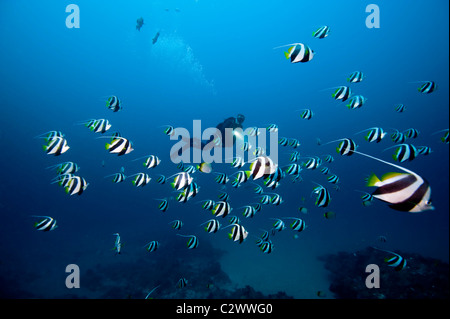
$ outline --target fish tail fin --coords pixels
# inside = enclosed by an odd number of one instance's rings
[[[289,52],[284,52],[284,54],[287,60],[288,58],[289,60],[290,56]]]
[[[370,186],[375,186],[380,182],[381,182],[379,178],[373,173],[367,178],[367,186],[372,187]]]

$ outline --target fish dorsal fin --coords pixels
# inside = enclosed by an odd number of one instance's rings
[[[367,178],[367,186],[377,186],[377,184],[381,182],[379,178],[373,173]]]
[[[405,172],[413,175],[417,177],[418,175],[412,171],[405,168],[401,166],[385,161],[375,157],[355,150],[353,153],[359,154],[369,158],[371,158],[378,161],[396,168],[401,170]]]
[[[392,178],[400,176],[409,175],[411,174],[407,174],[398,172],[389,172],[382,175],[381,180],[381,181],[385,181]]]

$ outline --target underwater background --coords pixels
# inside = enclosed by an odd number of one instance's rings
[[[0,209],[2,221],[0,236],[0,298],[143,298],[155,287],[152,298],[336,298],[329,270],[360,278],[363,291],[373,293],[364,286],[366,264],[377,263],[393,288],[408,289],[398,278],[418,265],[419,255],[438,265],[411,280],[427,280],[426,274],[447,276],[444,292],[431,297],[448,295],[449,227],[449,146],[440,140],[449,124],[449,58],[448,1],[375,1],[380,10],[380,28],[366,27],[368,1],[194,1],[0,1],[0,97],[0,126],[1,158]],[[158,174],[169,176],[180,171],[168,155],[175,142],[163,133],[165,124],[192,130],[193,120],[201,120],[203,130],[239,113],[246,115],[244,127],[278,125],[278,137],[298,138],[300,156],[334,156],[335,162],[322,164],[340,178],[336,191],[319,170],[302,170],[300,182],[287,175],[276,190],[266,190],[284,197],[281,206],[266,205],[252,218],[244,218],[241,207],[260,200],[250,184],[237,188],[219,185],[213,179],[218,175],[195,172],[192,176],[200,187],[198,195],[185,203],[177,202],[169,181],[162,185],[155,182]],[[323,144],[342,138],[352,138],[358,145],[358,150],[412,170],[430,182],[434,210],[418,213],[400,212],[375,199],[370,206],[362,206],[360,191],[372,192],[363,179],[373,172],[379,176],[397,169],[359,155],[342,156],[335,152],[338,143]],[[231,227],[208,234],[200,224],[215,217],[198,202],[209,199],[216,201],[221,190],[230,194],[231,214],[237,216],[249,234],[242,245],[227,238]],[[109,132],[118,131],[133,142],[134,152],[120,157],[107,152],[104,139],[78,122],[107,118],[113,126]],[[400,164],[393,161],[392,127],[402,131],[415,127],[421,134],[405,143],[431,147],[431,153]],[[56,171],[47,167],[71,160],[80,166],[79,173],[89,184],[83,194],[70,196],[52,180]],[[300,217],[308,226],[301,232],[295,232],[286,219],[286,229],[271,237],[274,250],[267,255],[255,244],[263,229],[270,230],[276,217]],[[62,131],[71,149],[59,156],[48,155],[41,149],[45,141],[34,136],[53,130]],[[333,99],[331,86],[349,85],[355,93],[368,98],[362,108],[352,109]],[[316,53],[310,62],[293,64],[282,54],[288,48],[272,49],[278,46],[300,42],[309,45]],[[147,172],[153,180],[143,188],[133,186],[131,178],[117,184],[104,176],[119,172],[122,166],[126,175]],[[398,272],[384,262],[386,255],[367,247],[373,246],[409,256],[408,266]],[[314,181],[328,187],[332,198],[327,209],[315,206]],[[372,127],[383,127],[389,134],[379,143],[368,143],[359,132]],[[65,284],[68,264],[78,264],[80,271],[80,288],[68,289]],[[52,216],[59,227],[49,232],[37,231],[33,215]],[[71,2],[79,6],[80,28],[66,27],[66,8]],[[360,251],[374,252],[370,263],[363,259],[348,272],[342,259],[358,255]],[[158,155],[162,164],[148,170],[136,158],[150,154]],[[115,114],[104,105],[110,95],[119,96],[124,108]],[[431,94],[419,93],[417,81],[434,81],[439,88]],[[278,146],[280,166],[288,165],[293,148]],[[200,246],[187,250],[186,239],[175,234],[196,235]],[[237,171],[229,164],[213,164],[213,171],[231,174]],[[362,83],[347,83],[347,77],[356,70],[366,75]],[[325,24],[331,28],[325,39],[313,38],[312,33]],[[121,254],[115,253],[113,233],[119,233],[123,244]],[[302,119],[297,110],[309,108],[315,113],[311,120]],[[161,245],[152,253],[143,246],[154,239]],[[162,198],[170,198],[167,212],[157,209]],[[184,224],[180,230],[174,230],[169,223],[179,218]],[[383,291],[383,279],[377,296],[398,297]],[[179,278],[187,278],[187,287],[176,288]],[[145,19],[140,32],[135,28],[138,17]],[[401,114],[394,108],[401,103],[407,108]],[[336,213],[334,218],[323,217],[328,210]],[[218,219],[224,228],[228,223],[228,217]],[[324,256],[334,256],[325,267]],[[425,292],[434,288],[424,284],[421,289]],[[299,212],[299,207],[307,207],[307,214]],[[156,32],[160,37],[153,43]]]

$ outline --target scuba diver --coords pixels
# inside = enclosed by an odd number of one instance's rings
[[[187,143],[182,148],[177,151],[179,157],[185,151],[190,148],[195,148],[208,151],[215,147],[219,146],[223,147],[234,146],[236,141],[236,136],[231,132],[233,131],[227,132],[232,135],[228,137],[226,130],[227,128],[233,130],[237,128],[243,129],[242,124],[245,120],[245,116],[241,114],[238,114],[237,117],[230,117],[226,119],[220,123],[216,126],[217,132],[207,141],[202,141],[196,138],[190,138],[182,137],[182,140]],[[232,145],[229,144],[229,142],[232,138]],[[174,154],[171,154],[171,158],[173,158]]]
[[[234,129],[239,128],[243,129],[242,124],[245,120],[245,116],[241,114],[238,114],[236,118],[232,117],[227,118],[216,126],[216,129],[220,131],[222,139],[221,143],[222,147],[225,146],[229,146],[222,141],[226,141],[230,139],[227,139],[225,128],[226,129],[227,128]],[[208,142],[204,143],[202,141],[202,148],[215,139],[218,136],[213,136]],[[233,146],[235,145],[236,139],[235,135],[233,135]]]
[[[137,23],[136,28],[139,32],[141,28],[144,23],[144,21],[142,17],[141,17],[137,19]]]

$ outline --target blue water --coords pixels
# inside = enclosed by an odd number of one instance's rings
[[[302,1],[75,1],[80,10],[80,28],[66,28],[66,1],[35,2],[18,0],[0,2],[0,94],[2,101],[0,111],[1,170],[0,203],[2,222],[0,253],[0,296],[11,298],[143,298],[153,287],[160,286],[154,293],[155,298],[206,298],[205,286],[231,290],[248,285],[267,294],[283,291],[296,298],[315,298],[317,290],[328,291],[326,274],[317,258],[324,254],[383,245],[386,250],[411,252],[449,262],[449,149],[434,132],[449,128],[448,1],[376,1],[380,9],[380,29],[367,29],[365,7],[371,2],[337,1],[306,2]],[[197,172],[192,175],[200,187],[199,195],[182,205],[171,198],[167,212],[158,211],[158,198],[175,197],[172,187],[155,183],[157,174],[172,175],[179,171],[168,155],[175,142],[163,133],[163,124],[192,130],[193,120],[202,120],[202,128],[214,127],[227,117],[245,114],[244,127],[279,125],[279,135],[299,139],[301,146],[297,149],[303,156],[333,154],[335,162],[321,164],[340,177],[338,192],[319,171],[302,170],[302,182],[292,183],[288,176],[274,192],[281,194],[285,202],[279,206],[265,206],[253,219],[245,219],[238,208],[257,200],[250,187],[226,187],[234,215],[238,215],[250,235],[242,245],[231,241],[227,234],[231,228],[209,235],[198,225],[215,216],[201,208],[197,201],[217,198],[221,186],[214,182],[214,176]],[[359,151],[393,162],[390,135],[378,144],[367,142],[359,131],[375,126],[404,130],[415,127],[421,134],[407,143],[430,146],[433,152],[400,165],[421,175],[431,184],[434,210],[415,214],[391,210],[386,203],[375,200],[371,206],[363,207],[357,190],[370,191],[363,179],[374,171],[378,176],[396,169],[358,155],[347,157],[335,153],[336,143],[318,146],[315,139],[326,142],[346,137],[356,140]],[[99,135],[75,123],[93,118],[106,118],[113,124],[110,132],[118,130],[133,142],[135,151],[120,158],[107,152]],[[68,196],[61,187],[50,183],[55,173],[45,168],[66,161],[75,161],[89,186],[81,196]],[[304,219],[308,227],[294,239],[292,229],[286,229],[273,237],[274,251],[266,256],[254,243],[262,229],[270,229],[274,218],[294,216]],[[71,148],[59,157],[48,155],[40,148],[44,141],[32,137],[51,130],[62,130]],[[349,84],[353,91],[369,99],[362,108],[351,110],[331,97],[333,90],[324,89]],[[308,44],[316,53],[308,63],[291,64],[277,46],[299,42]],[[129,179],[118,185],[103,177],[119,171],[123,166],[127,175],[145,171],[154,179],[144,188],[135,188]],[[333,200],[326,209],[315,207],[312,181],[328,186]],[[178,234],[199,236],[199,247],[189,251],[185,246],[186,238],[179,237],[167,223],[180,218],[185,224]],[[32,215],[54,216],[59,227],[48,233],[36,231]],[[67,264],[77,264],[80,269],[80,289],[67,289],[65,284]],[[147,171],[135,158],[149,154],[158,155],[162,161],[158,167]],[[416,81],[434,80],[439,88],[431,94],[419,94]],[[105,107],[106,96],[117,95],[123,102],[123,110],[115,113]],[[310,34],[324,24],[332,29],[327,39],[315,39]],[[367,76],[361,83],[348,84],[346,78],[357,69]],[[292,148],[279,146],[279,163],[286,166]],[[121,255],[114,254],[114,233],[119,233],[124,243]],[[158,250],[150,254],[142,246],[153,239],[161,242]],[[311,108],[315,115],[310,121],[301,119],[298,109]],[[185,276],[190,283],[182,293],[174,287],[178,279]],[[229,164],[216,164],[213,171],[234,173]],[[136,19],[142,16],[145,23],[140,31],[135,30]],[[395,113],[395,104],[406,104],[405,113]],[[322,216],[328,210],[336,212],[336,218],[328,220]],[[308,207],[308,214],[299,214],[298,206]],[[154,45],[151,40],[159,30],[161,36]],[[382,234],[388,241],[382,244],[376,240]],[[229,219],[220,219],[224,228]]]

